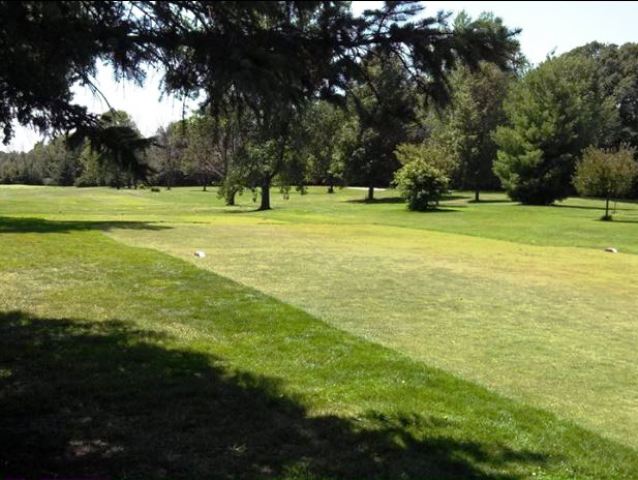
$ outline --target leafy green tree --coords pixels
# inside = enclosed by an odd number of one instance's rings
[[[272,187],[279,187],[286,196],[291,185],[295,185],[302,191],[306,173],[306,164],[301,154],[303,138],[301,116],[291,111],[295,118],[276,115],[274,119],[259,118],[248,136],[245,145],[240,154],[234,159],[233,168],[233,175],[240,173],[244,177],[240,183],[243,187],[260,193],[260,210],[270,209],[270,199]]]
[[[342,132],[348,119],[348,111],[320,99],[312,104],[303,117],[303,144],[301,153],[305,158],[308,170],[307,174],[312,183],[318,183],[326,185],[329,193],[333,193],[335,185],[343,181],[343,164],[340,149],[342,145]]]
[[[74,184],[79,187],[87,187],[105,185],[108,183],[105,179],[106,176],[101,162],[99,153],[93,150],[87,141],[79,149],[78,158],[80,166],[80,175],[75,179]]]
[[[45,163],[48,168],[50,180],[57,185],[64,186],[69,186],[74,185],[75,180],[79,173],[80,165],[77,151],[69,148],[63,136],[58,136],[51,140],[45,147]]]
[[[79,158],[82,166],[88,170],[82,173],[76,184],[80,186],[87,186],[95,184],[103,185],[107,184],[117,188],[127,185],[131,187],[147,177],[150,172],[150,168],[146,160],[146,152],[155,141],[154,137],[148,138],[142,137],[134,122],[125,111],[109,110],[100,116],[99,123],[96,127],[78,127],[72,135],[66,141],[67,147],[80,152]]]
[[[395,173],[394,182],[401,195],[405,199],[410,210],[423,211],[436,206],[441,197],[447,190],[449,182],[449,178],[442,173],[438,168],[421,159],[417,159],[406,164]]]
[[[600,87],[606,98],[610,99],[617,111],[617,117],[606,125],[609,141],[605,142],[616,147],[627,144],[638,148],[638,43],[627,43],[620,46],[593,42],[568,52],[566,55],[586,58],[594,62],[598,70],[598,78]]]
[[[191,117],[185,120],[184,131],[185,142],[183,152],[185,172],[196,177],[205,192],[213,178],[219,178],[223,177],[223,164],[219,148],[218,149],[215,127],[215,121],[211,116],[198,114]]]
[[[186,126],[181,120],[177,122],[173,122],[166,127],[160,127],[155,136],[157,140],[155,145],[153,145],[149,153],[152,160],[153,168],[159,172],[159,178],[155,179],[160,183],[163,183],[167,190],[171,190],[172,187],[179,183],[183,175],[184,161],[184,152],[186,148]]]
[[[442,128],[446,131],[441,133],[447,140],[458,161],[458,168],[453,177],[454,185],[461,189],[472,189],[475,193],[475,201],[480,201],[480,190],[493,189],[500,187],[500,182],[493,172],[493,164],[496,157],[497,147],[493,137],[496,128],[505,122],[503,103],[513,78],[512,73],[505,72],[491,64],[483,63],[475,72],[465,67],[458,68],[451,77],[452,96],[449,108],[445,109]]]
[[[223,181],[217,194],[225,199],[226,205],[231,206],[235,205],[235,196],[243,192],[245,188],[253,188],[250,184],[251,162],[247,161],[250,142],[251,138],[254,138],[256,125],[255,118],[250,109],[234,109],[227,108],[222,116],[216,116],[216,124],[217,145],[223,168]]]
[[[400,60],[395,56],[372,57],[366,64],[366,81],[354,87],[351,99],[351,104],[357,116],[357,140],[346,164],[346,177],[350,183],[359,183],[368,187],[367,201],[374,200],[374,186],[386,186],[392,181],[393,175],[400,165],[394,154],[399,144],[409,141],[416,125],[417,113],[416,90]]]
[[[638,174],[638,166],[634,159],[635,149],[623,147],[617,150],[612,150],[589,147],[584,152],[583,157],[577,165],[573,181],[575,187],[579,194],[587,196],[601,197],[605,199],[605,210],[604,221],[613,219],[609,213],[609,199],[621,197],[628,194],[631,190],[634,180]]]
[[[604,135],[600,128],[614,116],[613,107],[605,98],[599,87],[596,68],[593,61],[581,58],[565,56],[547,60],[530,72],[513,87],[505,103],[508,125],[497,128],[494,138],[499,148],[494,170],[511,198],[523,203],[545,205],[566,197],[571,193],[571,179],[577,159],[586,146],[599,143]]]

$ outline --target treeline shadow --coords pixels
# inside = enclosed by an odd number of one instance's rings
[[[371,205],[376,204],[396,204],[405,203],[404,199],[400,197],[383,197],[379,198],[375,198],[371,200],[366,198],[348,199],[344,201],[348,203],[369,204]]]
[[[467,203],[475,205],[479,205],[483,204],[487,205],[492,204],[499,204],[510,203],[514,204],[517,203],[512,200],[508,199],[480,199],[479,201],[473,200],[469,200]]]
[[[604,212],[605,210],[604,203],[600,206],[573,205],[557,204],[553,204],[552,207],[565,209],[569,209],[588,210],[600,211]],[[615,211],[636,211],[636,209],[626,208],[610,208],[610,210]]]
[[[55,221],[32,217],[12,217],[0,216],[0,234],[5,233],[66,233],[74,231],[83,231],[96,230],[107,231],[113,229],[157,230],[162,230],[169,229],[172,227],[139,221]]]
[[[360,421],[330,416],[312,417],[298,400],[283,394],[280,381],[226,369],[222,358],[164,346],[169,337],[156,332],[140,330],[119,321],[95,322],[35,318],[19,311],[0,313],[0,475],[27,478],[83,478],[106,479],[193,478],[248,479],[274,478],[469,479],[515,479],[511,474],[486,474],[478,465],[491,470],[507,469],[509,462],[542,464],[546,459],[539,454],[454,439],[438,434],[425,439],[413,432],[429,428],[444,431],[446,420],[414,414],[388,416],[372,412]]]

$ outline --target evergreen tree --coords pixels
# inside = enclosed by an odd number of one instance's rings
[[[498,128],[494,137],[499,149],[494,169],[511,198],[527,204],[545,205],[566,197],[572,192],[571,180],[576,162],[584,148],[590,144],[597,145],[602,139],[603,134],[601,126],[606,124],[613,115],[612,105],[607,102],[599,87],[595,65],[591,60],[567,56],[547,60],[536,69],[529,72],[512,90],[505,103],[508,125]]]

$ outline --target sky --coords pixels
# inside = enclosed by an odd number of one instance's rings
[[[487,10],[502,18],[508,27],[522,29],[519,40],[523,52],[532,63],[537,64],[542,61],[552,52],[559,54],[594,40],[606,43],[638,42],[638,2],[606,1],[579,2],[559,1],[553,2],[511,1],[425,1],[425,14],[434,14],[441,10],[456,13],[464,9],[473,17]],[[125,110],[129,113],[145,136],[153,135],[158,128],[182,117],[183,104],[174,98],[161,97],[160,87],[161,74],[150,71],[143,88],[130,82],[118,83],[114,81],[112,73],[106,68],[98,68],[96,83],[114,108]],[[17,127],[15,137],[8,146],[0,144],[0,150],[29,150],[35,142],[42,139],[40,135],[29,128]],[[78,87],[74,89],[76,103],[87,106],[91,112],[100,113],[108,108],[107,104],[84,88]],[[354,13],[360,13],[365,9],[378,7],[382,2],[367,1],[355,2],[353,6]]]

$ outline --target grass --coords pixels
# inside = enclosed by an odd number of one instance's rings
[[[343,191],[333,197],[317,192],[279,204],[276,211],[256,214],[247,207],[225,209],[214,196],[191,189],[162,192],[2,187],[0,193],[0,403],[3,419],[0,425],[0,475],[105,475],[117,478],[171,477],[262,478],[632,478],[638,466],[634,441],[636,426],[635,282],[636,256],[601,252],[607,228],[613,229],[614,243],[622,253],[636,248],[635,226],[627,222],[638,216],[637,207],[624,203],[612,223],[596,222],[595,201],[569,201],[566,208],[521,208],[492,195],[494,203],[474,205],[459,197],[443,203],[441,213],[419,215],[406,212],[400,203],[355,203],[363,192]],[[536,224],[506,240],[504,231],[481,234],[500,215],[505,230],[522,215],[533,215],[552,234],[539,235]],[[579,222],[594,232],[584,240],[570,233]],[[206,249],[207,259],[193,259],[193,250]]]

